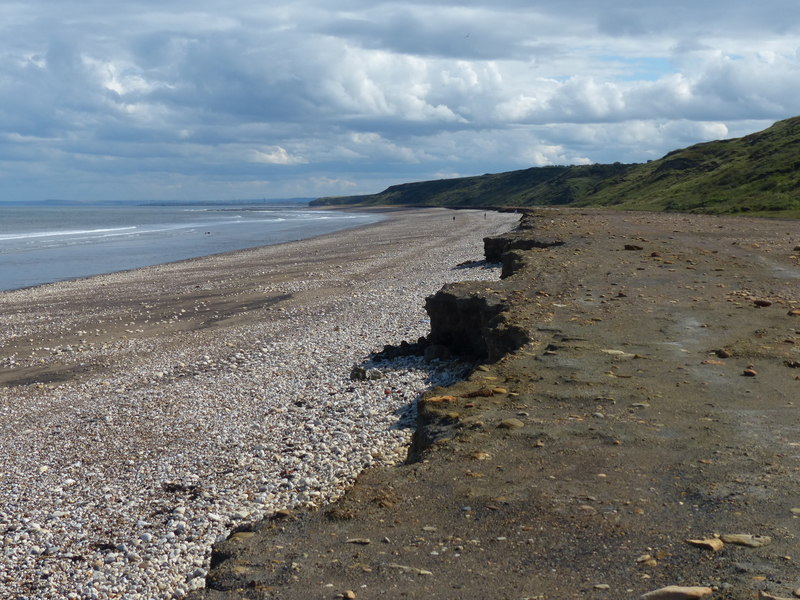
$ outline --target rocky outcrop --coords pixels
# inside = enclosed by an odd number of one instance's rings
[[[500,278],[505,279],[524,268],[526,257],[526,252],[519,250],[512,250],[503,253],[502,258],[502,266]]]
[[[486,238],[484,240],[484,250],[486,258],[488,262],[501,262],[503,253],[513,250],[530,250],[538,248],[549,248],[563,245],[564,241],[558,238],[540,237],[535,238],[519,232],[512,232],[505,236]]]
[[[427,339],[430,349],[435,349],[437,357],[446,349],[446,354],[494,362],[505,355],[518,349],[530,341],[529,336],[524,328],[510,323],[506,314],[509,307],[507,292],[502,286],[484,282],[465,282],[447,285],[434,295],[427,298],[425,307],[431,321],[431,332]],[[535,248],[548,248],[564,245],[563,239],[540,229],[535,232],[542,217],[527,212],[522,217],[518,226],[512,231],[499,236],[484,238],[484,251],[487,262],[503,262],[501,278],[506,279],[523,268],[528,251]]]
[[[449,284],[426,300],[426,307],[431,323],[431,332],[428,338],[431,345],[445,347],[454,355],[493,362],[524,345],[528,340],[526,332],[518,327],[509,325],[504,314],[508,307],[504,297],[487,287],[487,282],[470,282],[466,283]]]
[[[531,232],[536,228],[536,219],[540,217],[528,213],[523,215],[518,226],[511,232],[498,236],[484,238],[484,252],[487,262],[497,263],[503,261],[503,254],[515,250],[524,251],[540,248],[549,248],[563,245],[564,241],[559,237],[542,233],[535,235]]]

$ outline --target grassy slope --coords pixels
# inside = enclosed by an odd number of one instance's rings
[[[581,206],[600,205],[632,210],[638,210],[765,214],[800,217],[800,116],[775,123],[770,129],[741,138],[703,143],[672,152],[660,159],[643,164],[624,164],[546,167],[464,178],[403,184],[391,187],[379,194],[318,199],[314,204],[378,204],[479,207],[494,206],[569,205]]]
[[[800,116],[777,123],[768,129],[742,138],[704,143],[669,153],[662,159],[638,166],[619,181],[605,184],[595,195],[581,199],[580,204],[614,205],[621,208],[634,209],[710,212],[715,213],[800,211]]]

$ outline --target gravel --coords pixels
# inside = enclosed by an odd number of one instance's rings
[[[411,437],[416,398],[432,385],[445,385],[464,374],[465,365],[406,357],[376,364],[368,358],[385,344],[415,339],[429,332],[423,299],[449,281],[498,278],[498,266],[476,263],[466,269],[454,266],[481,257],[481,236],[510,229],[516,219],[511,215],[462,213],[472,226],[465,235],[450,234],[416,249],[398,241],[376,248],[386,234],[403,235],[402,223],[429,237],[452,218],[444,211],[430,211],[424,220],[406,219],[289,245],[296,256],[327,252],[329,259],[303,278],[269,277],[259,283],[259,294],[282,293],[294,300],[255,309],[246,321],[212,331],[172,331],[167,335],[131,335],[100,345],[87,341],[48,349],[53,357],[76,354],[84,365],[103,364],[97,373],[61,383],[19,385],[0,389],[0,582],[0,596],[22,598],[181,598],[204,585],[211,546],[240,522],[256,520],[279,509],[327,503],[340,496],[364,467],[403,461]],[[79,281],[1,294],[0,368],[15,369],[44,359],[3,352],[13,341],[59,327],[69,330],[89,318],[66,309],[58,312],[59,300],[87,289],[106,286],[113,304],[113,290],[133,280],[144,295],[180,285],[179,269],[222,268],[242,253]],[[361,245],[360,259],[341,262],[330,254],[342,244]],[[257,251],[250,258],[278,260],[289,246]],[[350,380],[354,364],[379,371],[367,380]],[[31,310],[7,310],[28,303]],[[181,320],[178,309],[169,322]]]

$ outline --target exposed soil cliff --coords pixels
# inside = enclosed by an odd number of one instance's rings
[[[491,362],[495,362],[508,353],[519,348],[528,342],[529,338],[524,330],[507,322],[506,314],[508,307],[504,297],[499,297],[482,282],[447,285],[441,291],[427,299],[426,308],[431,320],[431,332],[428,338],[430,343],[447,347],[452,354]]]
[[[521,218],[519,225],[515,230],[500,236],[488,237],[484,239],[484,252],[487,262],[501,263],[505,254],[512,251],[522,251],[555,247],[563,245],[565,241],[557,236],[545,233],[535,233],[537,217],[527,211]],[[504,276],[510,276],[511,272],[507,272]]]

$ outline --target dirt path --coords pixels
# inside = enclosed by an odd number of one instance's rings
[[[800,307],[800,225],[794,222],[670,215],[541,210],[529,235],[563,239],[565,245],[520,253],[521,269],[501,282],[471,287],[466,291],[506,302],[506,323],[524,328],[532,342],[497,363],[479,366],[469,380],[446,390],[435,390],[421,408],[421,425],[436,442],[413,464],[366,472],[352,491],[336,505],[312,514],[279,515],[235,535],[219,547],[204,598],[492,598],[501,599],[632,598],[668,585],[711,587],[709,598],[756,598],[762,590],[784,598],[800,587],[800,315],[789,314]],[[758,548],[727,542],[717,551],[689,544],[686,539],[714,539],[732,534],[750,534]]]

